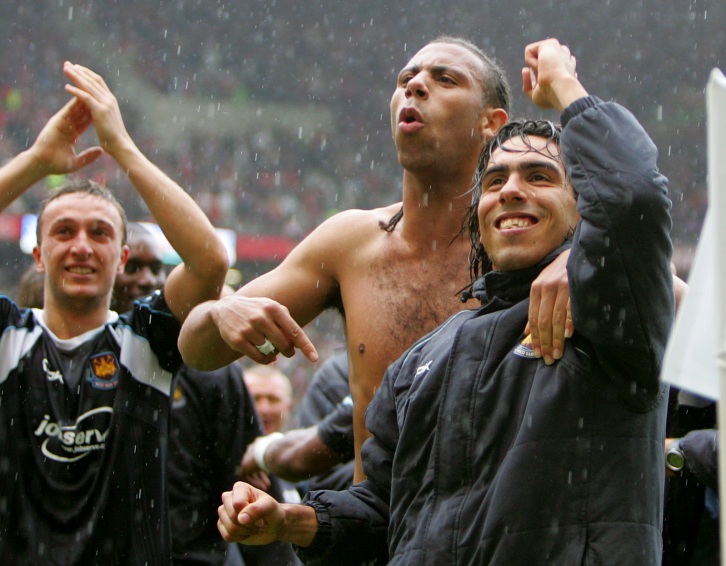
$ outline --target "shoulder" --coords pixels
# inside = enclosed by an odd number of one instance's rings
[[[351,209],[340,212],[328,218],[306,237],[304,241],[315,241],[326,238],[331,238],[339,242],[349,241],[379,233],[383,234],[386,232],[381,228],[401,209],[401,203],[396,203],[385,207],[367,210],[359,209]]]
[[[8,326],[25,327],[33,321],[33,309],[21,308],[8,296],[0,294],[0,322],[3,327]]]
[[[389,235],[383,227],[400,208],[399,204],[387,207],[369,210],[352,209],[340,212],[328,218],[299,243],[283,262],[285,268],[293,266],[305,270],[313,270],[316,274],[328,272],[335,281],[352,265],[358,265],[372,254],[377,254],[383,244],[382,239]]]

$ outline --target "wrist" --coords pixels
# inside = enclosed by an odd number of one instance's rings
[[[575,101],[581,98],[587,97],[588,93],[576,77],[569,74],[554,80],[550,85],[550,90],[555,96],[554,107],[561,112]]]
[[[20,182],[23,186],[28,187],[34,184],[47,176],[55,173],[50,161],[42,156],[41,151],[33,146],[17,154],[13,161],[18,164],[18,169],[22,172]]]
[[[318,519],[316,511],[313,507],[303,504],[282,504],[285,514],[285,518],[283,526],[279,532],[279,539],[303,548],[309,547],[313,542],[317,533],[318,527]]]
[[[686,463],[685,460],[685,455],[680,447],[679,437],[671,440],[665,453],[665,461],[667,469],[677,473],[681,472],[684,468]]]
[[[257,438],[254,442],[252,448],[252,455],[259,469],[267,473],[272,473],[269,468],[265,460],[265,455],[267,450],[272,443],[283,437],[283,434],[279,432],[273,432],[271,434]]]

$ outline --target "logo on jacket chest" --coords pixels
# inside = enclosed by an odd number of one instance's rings
[[[522,340],[523,341],[514,348],[513,353],[518,356],[529,359],[535,359],[531,335],[528,335]]]
[[[420,379],[430,371],[433,360],[430,360],[422,364],[417,367],[415,375],[415,379]]]

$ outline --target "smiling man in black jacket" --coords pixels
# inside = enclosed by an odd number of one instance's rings
[[[388,371],[366,415],[371,436],[362,453],[367,480],[343,492],[315,492],[300,506],[280,505],[243,483],[223,496],[219,526],[224,538],[254,545],[284,539],[302,546],[300,554],[312,564],[355,564],[378,557],[393,564],[640,564],[660,563],[664,471],[663,449],[667,388],[659,383],[659,370],[675,307],[670,265],[672,249],[666,179],[657,171],[657,150],[631,113],[620,106],[589,96],[575,74],[575,61],[567,47],[552,39],[530,45],[525,49],[524,92],[540,107],[560,110],[563,129],[546,121],[517,121],[505,126],[486,147],[479,169],[479,197],[472,215],[473,273],[485,273],[472,288],[482,307],[459,313],[411,347]],[[567,268],[575,331],[560,361],[550,366],[535,356],[529,336],[522,332],[527,321],[530,286],[542,269],[570,246]]]

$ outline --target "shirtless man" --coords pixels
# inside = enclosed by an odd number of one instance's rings
[[[190,314],[183,327],[178,345],[187,364],[204,369],[215,369],[245,354],[259,363],[270,363],[278,352],[291,357],[297,347],[313,362],[318,353],[301,328],[327,308],[338,308],[344,316],[354,411],[356,482],[364,478],[360,462],[360,449],[367,436],[363,415],[388,366],[417,339],[466,306],[456,295],[470,283],[468,268],[469,240],[460,230],[471,199],[469,191],[483,144],[508,120],[510,91],[502,70],[475,46],[458,38],[436,38],[417,53],[400,72],[390,106],[392,134],[403,171],[403,202],[372,210],[350,210],[339,213],[319,226],[275,269],[250,282],[232,296],[198,305]],[[539,320],[539,310],[548,314],[532,332],[538,352],[550,363],[561,356],[565,332],[567,299],[563,265],[559,265],[551,274],[547,292],[534,298],[530,320]],[[404,213],[396,224],[397,213]]]

